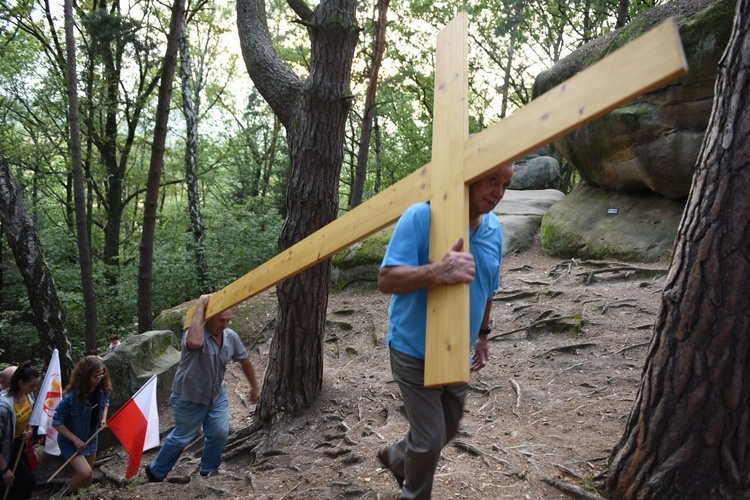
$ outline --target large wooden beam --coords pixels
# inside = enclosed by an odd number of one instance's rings
[[[372,234],[388,226],[397,220],[407,207],[415,203],[429,200],[431,196],[431,165],[429,163],[408,176],[319,230],[215,293],[209,300],[205,315],[206,320],[256,295],[286,279],[326,259]],[[195,310],[190,307],[185,317],[184,326],[188,326]]]
[[[468,136],[468,79],[467,16],[465,11],[448,24],[437,37],[435,69],[432,156],[432,187],[429,250],[429,262],[438,262],[459,238],[464,238],[463,251],[469,251],[469,214],[468,185],[464,180],[464,145]],[[441,385],[444,380],[457,381],[468,380],[470,348],[468,338],[469,312],[469,284],[457,284],[429,289],[427,301],[427,330],[424,381],[425,386]]]
[[[431,212],[430,261],[442,258],[450,241],[462,236],[467,243],[468,201],[464,201],[465,213],[454,203],[462,190],[491,170],[525,155],[600,117],[616,107],[685,73],[687,68],[676,22],[669,20],[626,46],[547,92],[508,118],[468,139],[468,93],[457,95],[459,72],[458,65],[467,66],[458,51],[466,51],[465,33],[453,26],[458,19],[450,23],[438,36],[437,47],[433,146],[433,186]],[[468,381],[470,376],[468,358],[468,286],[454,285],[430,290],[428,296],[427,337],[424,386],[437,386]],[[437,162],[449,157],[451,165],[462,168],[461,172],[450,177]],[[455,142],[464,137],[463,159],[454,157]],[[444,179],[449,179],[454,188],[441,185]],[[459,113],[466,108],[466,125]],[[460,130],[449,126],[457,124],[467,127]],[[442,176],[439,185],[436,178]],[[459,184],[462,175],[464,184]]]

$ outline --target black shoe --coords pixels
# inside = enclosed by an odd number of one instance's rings
[[[399,475],[391,469],[388,459],[388,447],[384,447],[377,452],[377,457],[383,466],[391,473],[398,483],[399,487],[403,490],[403,485],[405,478]]]
[[[163,480],[156,477],[153,473],[150,468],[150,465],[146,465],[144,469],[148,480],[148,482],[162,482]]]

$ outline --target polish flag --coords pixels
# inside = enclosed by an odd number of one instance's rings
[[[154,374],[118,411],[107,420],[107,425],[112,431],[125,449],[129,456],[129,461],[125,477],[127,479],[133,477],[139,469],[143,451],[150,449],[159,445],[159,422],[156,398],[157,378]]]
[[[47,369],[31,415],[29,425],[34,426],[38,426],[38,434],[46,436],[44,451],[51,455],[59,456],[61,453],[57,443],[57,432],[52,425],[53,418],[57,407],[61,399],[62,388],[61,379],[61,373],[59,357],[59,353],[56,348],[53,353]]]

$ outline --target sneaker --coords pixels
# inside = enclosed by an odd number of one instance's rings
[[[200,476],[204,477],[204,478],[217,476],[220,474],[218,470],[213,470],[215,471],[211,471],[203,472],[205,471],[200,471]]]
[[[146,465],[144,469],[148,482],[162,482],[163,480],[156,477],[151,470],[150,465]]]
[[[377,457],[385,469],[386,469],[391,473],[398,483],[399,487],[403,489],[403,485],[405,478],[397,474],[390,467],[388,459],[388,447],[384,447],[377,452]]]

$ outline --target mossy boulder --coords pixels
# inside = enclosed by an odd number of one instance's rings
[[[164,310],[153,320],[153,326],[155,330],[170,330],[177,338],[181,339],[184,331],[183,324],[187,311],[196,304],[196,300],[192,300],[169,309]]]
[[[115,349],[102,358],[112,379],[113,389],[110,399],[111,411],[115,410],[131,397],[153,375],[157,375],[157,397],[163,401],[169,398],[172,383],[180,357],[180,340],[169,330],[147,332],[127,338]]]
[[[362,281],[373,282],[377,280],[378,271],[393,231],[395,224],[373,234],[361,241],[336,254],[332,259],[333,266],[332,273],[332,279],[335,285],[341,286],[352,281]]]
[[[580,184],[574,191],[550,208],[543,217],[541,225],[541,238],[542,250],[545,254],[557,257],[602,260],[611,259],[638,262],[668,261],[672,255],[675,238],[684,208],[684,202],[668,200],[660,196],[647,192],[620,194],[603,190]]]

